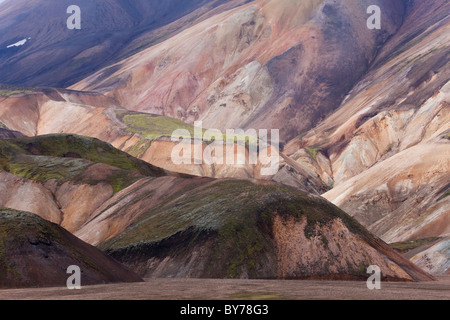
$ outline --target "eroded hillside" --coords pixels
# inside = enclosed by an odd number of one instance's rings
[[[384,43],[401,25],[405,9],[402,1],[326,1],[260,0],[249,3],[217,15],[198,24],[165,41],[101,71],[72,87],[79,90],[96,90],[114,97],[125,107],[129,109],[175,117],[192,124],[196,120],[203,120],[206,127],[221,129],[232,128],[281,129],[282,141],[286,142],[314,126],[329,113],[335,110],[348,92],[367,69]],[[382,6],[384,12],[383,29],[374,31],[366,27],[367,7],[374,4]]]
[[[115,149],[100,141],[73,135],[51,135],[32,138],[1,140],[1,206],[32,212],[67,229],[84,241],[104,249],[133,270],[144,276],[278,278],[298,278],[351,279],[363,278],[366,267],[375,263],[382,266],[384,279],[410,281],[432,279],[428,275],[403,258],[342,211],[322,198],[311,196],[291,188],[268,182],[263,183],[235,180],[216,180],[205,178],[181,176],[162,171]],[[22,263],[32,263],[25,256]],[[305,258],[308,251],[311,257]]]
[[[39,217],[35,214],[8,209],[0,208],[0,288],[37,287],[65,287],[68,276],[66,271],[69,266],[76,265],[83,270],[82,285],[89,285],[110,283],[137,282],[143,281],[139,276],[124,267],[119,263],[96,248],[83,242],[62,228]]]

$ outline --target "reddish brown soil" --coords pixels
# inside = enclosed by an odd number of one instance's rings
[[[244,280],[209,280],[187,279],[148,279],[145,283],[105,285],[85,287],[78,291],[74,291],[63,288],[31,289],[10,290],[0,291],[0,299],[47,300],[130,300],[189,300],[193,299],[210,300],[220,299],[269,300],[356,300],[450,300],[450,277],[446,276],[434,282],[408,283],[382,283],[382,289],[373,291],[367,289],[365,282],[319,281],[294,281]]]

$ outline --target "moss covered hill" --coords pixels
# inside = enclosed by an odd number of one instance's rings
[[[82,271],[81,280],[81,285],[87,285],[117,282],[134,282],[143,281],[140,277],[127,269],[119,263],[99,250],[83,242],[62,228],[44,220],[34,214],[4,208],[0,208],[0,288],[65,286],[69,275],[65,272],[70,265],[78,265]]]
[[[196,188],[187,188],[144,213],[123,233],[102,243],[99,247],[144,277],[250,278],[337,279],[367,279],[367,266],[376,265],[381,267],[384,279],[397,280],[430,280],[429,276],[395,252],[384,243],[367,232],[364,228],[342,211],[325,200],[308,196],[291,188],[272,184],[260,185],[243,181],[226,180],[207,182]]]
[[[113,188],[115,193],[130,185],[143,176],[150,176],[154,177],[167,175],[165,171],[133,157],[116,149],[109,144],[96,139],[73,135],[61,135],[48,135],[30,138],[8,139],[0,139],[0,169],[20,177],[45,183],[51,180],[55,180],[60,184],[70,181],[93,184],[101,182],[108,182]],[[97,179],[83,174],[87,169],[95,164],[103,164],[110,167],[106,174]]]
[[[6,207],[34,213],[49,221],[60,225],[70,232],[74,233],[81,227],[95,210],[118,193],[143,178],[154,179],[169,175],[165,171],[133,157],[116,149],[110,145],[99,140],[75,135],[62,135],[48,135],[30,138],[8,139],[0,139],[0,207]]]

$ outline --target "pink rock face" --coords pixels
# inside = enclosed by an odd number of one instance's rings
[[[331,178],[334,188],[323,196],[348,212],[385,241],[394,242],[434,237],[444,237],[448,235],[449,199],[443,196],[448,189],[450,149],[448,136],[450,119],[450,86],[448,82],[449,67],[443,62],[448,60],[449,44],[447,40],[449,24],[445,14],[450,8],[448,3],[436,1],[429,7],[418,3],[409,9],[409,14],[401,28],[383,48],[377,57],[372,68],[353,89],[339,108],[312,131],[290,142],[283,151],[302,165],[308,165],[312,158],[297,150],[307,147],[306,150],[319,149],[313,169],[325,180]],[[324,156],[331,166],[331,172],[318,165]],[[426,25],[435,25],[433,29],[421,29]],[[426,17],[416,24],[418,16]],[[436,16],[430,12],[440,12]]]
[[[244,127],[249,128],[282,129],[282,141],[287,141],[316,125],[319,120],[338,107],[340,102],[365,71],[383,42],[399,28],[404,12],[399,0],[384,3],[385,17],[383,33],[372,32],[365,25],[367,7],[364,2],[357,5],[344,3],[332,4],[322,1],[304,1],[293,4],[291,0],[276,1],[255,1],[215,16],[196,25],[161,43],[139,53],[117,64],[113,73],[105,69],[73,86],[76,89],[96,89],[116,98],[128,109],[166,115],[179,118],[190,123],[199,119],[203,120],[206,126],[219,129]]]

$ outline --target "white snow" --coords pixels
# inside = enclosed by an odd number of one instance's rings
[[[31,40],[31,38],[26,38],[14,44],[7,46],[7,48],[16,47],[22,46],[29,40]]]

